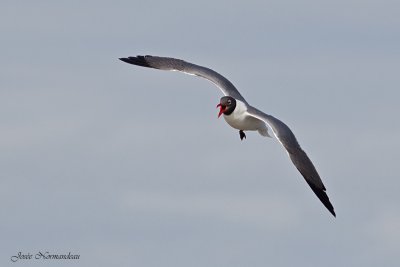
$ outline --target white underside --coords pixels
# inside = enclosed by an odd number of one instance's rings
[[[266,136],[271,137],[268,132],[268,129],[264,121],[258,119],[248,114],[246,105],[242,102],[236,99],[236,107],[234,111],[229,115],[224,115],[225,121],[232,127],[239,130],[248,131],[258,131],[262,136]]]

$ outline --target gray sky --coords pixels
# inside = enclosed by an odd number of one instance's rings
[[[400,135],[399,115],[400,5],[399,1],[248,1],[238,4],[227,1],[172,1],[3,1],[0,10],[1,52],[0,75],[0,165],[1,169],[0,190],[0,258],[1,266],[18,266],[9,259],[19,252],[35,254],[40,251],[81,254],[80,261],[46,261],[49,266],[274,266],[398,266],[400,241],[399,177]],[[251,104],[281,119],[290,126],[318,169],[337,214],[335,220],[314,195],[276,140],[263,138],[256,133],[249,133],[246,141],[240,142],[238,133],[217,117],[216,105],[222,94],[208,81],[187,75],[139,68],[120,62],[117,57],[149,54],[175,57],[212,68],[231,80]],[[28,266],[43,266],[43,260],[30,260]]]

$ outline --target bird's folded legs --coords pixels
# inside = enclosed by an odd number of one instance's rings
[[[246,136],[243,130],[241,130],[239,132],[240,138],[242,141],[245,137],[246,140]]]

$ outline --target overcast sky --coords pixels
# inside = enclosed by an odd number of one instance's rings
[[[399,162],[400,156],[399,90],[400,78],[400,1],[311,1],[227,1],[5,1],[0,4],[1,59],[0,64],[0,237],[0,266],[7,266],[71,266],[139,266],[143,267],[234,266],[365,266],[399,266],[400,230]],[[241,143],[238,133],[217,117],[216,105],[222,94],[210,82],[193,76],[136,67],[120,62],[118,57],[146,54],[175,57],[214,69],[232,81],[249,103],[280,119],[290,126],[319,171],[337,215],[336,220],[318,200],[297,171],[278,142],[252,133]],[[82,255],[78,261],[24,260],[12,263],[10,258],[19,252],[34,254],[47,251],[53,254],[72,253]]]

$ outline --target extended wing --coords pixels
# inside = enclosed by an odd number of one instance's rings
[[[145,56],[138,56],[134,57],[120,58],[124,62],[139,66],[146,67],[163,70],[175,71],[179,71],[187,74],[199,76],[204,78],[210,81],[216,85],[223,93],[225,95],[231,96],[244,102],[247,104],[246,100],[243,97],[231,82],[227,79],[218,73],[208,68],[197,65],[179,59],[164,57],[160,57],[147,55]]]
[[[328,210],[336,217],[334,209],[326,193],[326,189],[318,173],[313,164],[307,155],[304,151],[300,146],[293,133],[286,124],[274,117],[270,115],[266,114],[251,106],[249,106],[247,111],[249,115],[261,120],[265,122],[272,129],[274,134],[278,140],[285,148],[291,160],[296,167],[302,175],[306,181],[313,191]]]

